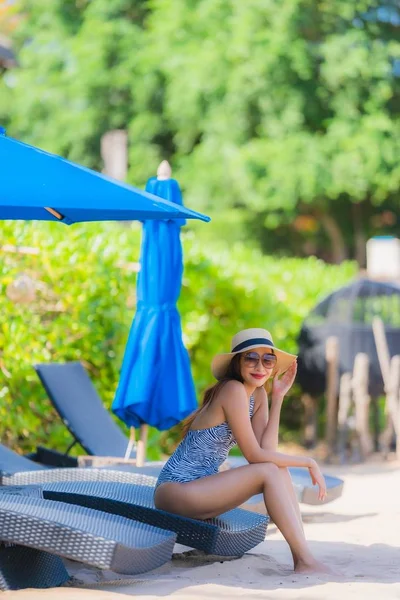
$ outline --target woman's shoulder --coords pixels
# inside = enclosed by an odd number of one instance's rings
[[[221,391],[226,390],[233,392],[241,393],[245,392],[245,388],[243,383],[239,381],[234,379],[231,379],[226,382]]]
[[[233,399],[237,399],[237,401],[247,401],[247,396],[244,384],[239,381],[235,380],[229,380],[225,384],[220,391],[218,395],[219,399],[223,404],[224,400],[229,400],[231,403]]]

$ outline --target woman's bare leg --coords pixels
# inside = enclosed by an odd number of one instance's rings
[[[304,531],[301,513],[299,504],[290,473],[286,467],[278,468],[283,480],[286,487],[296,513],[300,524],[303,530]]]
[[[155,492],[155,503],[158,508],[177,514],[193,518],[204,519],[211,518],[238,506],[257,493],[263,492],[267,511],[289,544],[293,557],[296,557],[295,570],[304,572],[329,571],[329,569],[317,561],[313,556],[306,542],[303,530],[284,481],[277,466],[271,463],[259,463],[244,466],[229,470],[207,477],[201,478],[187,483],[163,483]]]
[[[290,473],[286,467],[281,467],[283,468],[279,468],[279,473],[284,483],[289,498],[291,502],[303,533],[304,533],[304,529],[301,514],[299,505],[296,494],[290,474]],[[294,552],[292,548],[291,549],[292,555],[295,568],[299,565],[299,558]]]

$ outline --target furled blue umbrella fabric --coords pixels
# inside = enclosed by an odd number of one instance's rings
[[[180,292],[183,268],[182,249],[180,239],[180,227],[184,222],[165,220],[163,221],[146,221],[143,226],[143,235],[141,251],[141,269],[138,276],[137,291],[137,310],[130,332],[125,352],[119,383],[112,409],[128,426],[135,427],[145,424],[151,425],[161,430],[166,430],[178,423],[197,407],[194,385],[191,374],[189,356],[183,344],[180,317],[176,305]],[[160,180],[151,177],[146,187],[147,191],[182,205],[181,192],[175,179]]]
[[[69,225],[75,222],[99,221],[190,218],[210,220],[205,216],[160,198],[153,194],[133,187],[49,153],[6,136],[4,128],[0,128],[0,219],[60,221]]]

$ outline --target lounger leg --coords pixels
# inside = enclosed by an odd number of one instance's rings
[[[59,586],[68,581],[69,576],[61,559],[57,556],[35,549],[17,545],[8,546],[0,545],[0,588],[2,591],[23,589],[26,588],[49,588]]]

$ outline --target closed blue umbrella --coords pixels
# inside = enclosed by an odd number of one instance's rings
[[[137,308],[128,339],[121,371],[120,379],[112,409],[128,426],[135,427],[147,424],[162,430],[168,429],[177,424],[197,407],[194,384],[192,380],[189,357],[183,344],[180,318],[176,305],[180,293],[183,268],[182,249],[180,239],[180,227],[185,221],[144,221],[140,261],[141,265],[137,286]],[[146,191],[182,205],[182,198],[178,183],[173,178],[163,179],[160,174],[158,178],[152,178],[147,182]]]
[[[6,136],[4,128],[0,128],[0,219],[58,221],[69,225],[75,222],[98,221],[190,218],[210,220],[205,216],[170,202],[152,194],[115,180],[102,174]]]
[[[182,343],[180,321],[175,304],[179,294],[182,271],[182,257],[178,230],[186,217],[208,221],[209,217],[183,207],[178,184],[171,179],[167,184],[151,180],[145,191],[133,187],[49,153],[6,136],[4,128],[0,127],[0,219],[57,221],[69,225],[76,222],[115,220],[145,220],[142,254],[143,273],[139,276],[138,291],[138,310],[128,343],[121,380],[114,405],[124,414],[122,401],[135,387],[130,380],[133,371],[130,367],[130,351],[143,365],[135,370],[140,397],[149,403],[146,409],[144,404],[136,413],[129,411],[128,424],[151,423],[164,430],[176,423],[195,407],[195,397],[188,356]],[[161,401],[159,405],[149,402],[152,394]],[[164,410],[168,394],[169,390],[171,409]],[[146,273],[157,273],[156,277],[151,276],[146,282]],[[160,227],[150,227],[160,218]],[[169,260],[163,265],[164,251]]]

